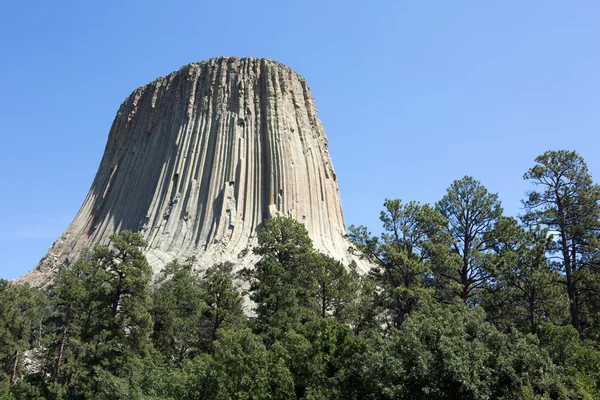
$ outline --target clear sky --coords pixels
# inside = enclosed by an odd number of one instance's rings
[[[600,180],[600,112],[600,1],[480,1],[171,1],[131,0],[109,1],[33,1],[4,1],[0,15],[0,138],[0,277],[13,279],[33,268],[75,216],[88,191],[100,161],[111,123],[120,104],[132,90],[187,63],[222,55],[266,57],[288,65],[304,76],[313,91],[338,177],[347,224],[363,224],[379,232],[378,215],[385,197],[432,202],[439,200],[451,182],[469,173],[500,196],[507,215],[520,213],[520,202],[529,186],[521,177],[536,156],[549,149],[573,149],[583,156],[596,180]]]

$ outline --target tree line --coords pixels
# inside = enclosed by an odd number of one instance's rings
[[[373,266],[367,275],[357,273],[355,264],[345,265],[315,250],[304,226],[293,219],[278,217],[265,222],[252,251],[262,258],[253,268],[237,271],[234,264],[220,263],[199,274],[192,268],[195,260],[173,261],[155,277],[142,251],[147,244],[139,234],[127,231],[112,236],[110,246],[97,246],[72,265],[61,265],[50,287],[40,290],[0,280],[0,398],[35,399],[542,399],[600,399],[600,231],[600,187],[594,183],[581,156],[571,151],[547,151],[523,177],[533,184],[523,201],[525,213],[517,218],[505,216],[498,197],[471,176],[453,182],[442,199],[433,205],[387,199],[380,217],[384,233],[373,236],[365,226],[350,226],[348,235],[354,252]]]

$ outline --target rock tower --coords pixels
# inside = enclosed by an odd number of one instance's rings
[[[146,255],[155,272],[175,258],[182,260],[195,255],[199,268],[206,268],[219,261],[232,261],[239,266],[249,266],[257,260],[250,250],[265,219],[278,215],[291,216],[305,225],[316,248],[346,263],[350,262],[339,192],[324,130],[317,116],[314,99],[304,79],[288,67],[267,59],[223,57],[184,66],[180,70],[137,89],[122,104],[112,125],[102,160],[90,190],[79,212],[64,234],[55,242],[37,267],[21,279],[37,286],[45,285],[52,275],[52,270],[58,263],[75,261],[83,249],[106,243],[112,233],[127,229],[142,232],[148,243]]]

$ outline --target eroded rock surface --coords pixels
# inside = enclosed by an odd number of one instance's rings
[[[127,229],[142,232],[148,242],[147,257],[156,273],[174,258],[184,259],[195,255],[198,268],[206,268],[217,262],[230,260],[240,267],[250,265],[257,260],[250,250],[263,221],[274,215],[290,216],[305,224],[316,248],[346,263],[352,260],[344,234],[345,230],[336,176],[328,153],[326,136],[316,111],[314,99],[304,79],[285,65],[265,59],[216,58],[203,62],[191,64],[134,91],[121,106],[111,128],[104,155],[91,188],[79,212],[64,234],[56,241],[37,267],[21,279],[37,286],[47,284],[57,263],[75,261],[83,249],[107,243],[110,234]],[[356,259],[361,269],[364,264]]]

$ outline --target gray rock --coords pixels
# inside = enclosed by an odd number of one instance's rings
[[[102,161],[89,193],[75,219],[36,268],[20,279],[36,286],[46,285],[57,262],[75,261],[84,249],[107,243],[110,234],[127,229],[141,232],[149,243],[145,254],[156,273],[174,258],[182,260],[195,255],[198,269],[206,269],[215,262],[232,261],[239,267],[251,266],[257,259],[250,250],[256,243],[257,233],[264,219],[277,215],[290,216],[305,224],[316,248],[346,263],[354,260],[348,249],[339,192],[322,125],[318,118],[314,100],[304,79],[291,69],[279,63],[264,59],[224,57],[184,66],[180,70],[137,89],[122,104],[112,125]],[[367,268],[361,260],[355,260],[363,271]]]

